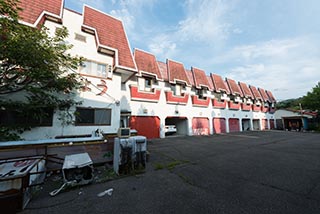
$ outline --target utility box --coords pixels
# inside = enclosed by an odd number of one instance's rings
[[[65,182],[72,182],[74,181],[73,185],[84,185],[92,182],[94,177],[93,170],[93,163],[88,153],[79,153],[81,154],[66,155],[64,161],[62,170],[63,174],[63,177]]]
[[[129,173],[132,169],[142,168],[140,167],[145,168],[146,164],[147,139],[145,136],[131,136],[133,137],[123,138],[115,138],[114,143],[114,158],[113,165],[115,173],[119,174],[123,173],[125,174]]]

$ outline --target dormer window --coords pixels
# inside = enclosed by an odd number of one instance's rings
[[[174,95],[178,96],[182,96],[185,89],[185,85],[177,83],[178,84],[171,85],[171,90],[172,90]]]
[[[155,79],[151,77],[140,77],[138,80],[138,84],[140,92],[141,91],[149,91],[149,92],[153,90],[155,83]]]
[[[197,96],[198,96],[199,99],[206,99],[206,96],[205,96],[207,93],[207,89],[203,88],[199,89],[195,89],[197,90],[195,91]]]

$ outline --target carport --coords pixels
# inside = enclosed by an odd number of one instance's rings
[[[260,123],[259,119],[253,119],[253,130],[260,130]]]
[[[167,117],[165,120],[165,125],[175,125],[176,127],[176,131],[175,135],[188,135],[188,119],[185,117]]]
[[[274,119],[270,119],[269,121],[270,127],[270,129],[275,129],[275,120]]]
[[[268,128],[268,123],[267,119],[262,119],[262,130],[267,130]]]
[[[250,123],[250,119],[242,119],[242,130],[245,131],[249,131],[251,128]]]
[[[213,118],[213,123],[214,133],[226,133],[226,122],[225,118]]]

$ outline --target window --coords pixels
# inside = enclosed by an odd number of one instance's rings
[[[86,37],[83,35],[76,33],[75,34],[75,40],[81,41],[82,42],[86,42]]]
[[[77,108],[75,113],[76,119],[76,125],[111,125],[111,109],[89,108]]]
[[[98,76],[107,77],[107,73],[106,68],[107,66],[104,64],[97,64],[97,72]]]
[[[80,67],[80,72],[95,76],[108,78],[112,78],[112,66],[107,64],[98,63],[90,61],[84,61],[82,64],[81,69]]]
[[[196,95],[197,95],[199,99],[205,99],[207,98],[203,95],[206,94],[206,89],[196,89]]]
[[[18,124],[24,126],[24,125],[36,127],[41,126],[52,126],[53,118],[53,109],[49,108],[42,108],[37,111],[29,112],[21,111],[23,112],[11,110],[0,110],[0,125],[5,126],[13,126]],[[36,112],[38,113],[33,113]]]
[[[152,79],[150,78],[145,78],[145,90],[147,91],[151,91],[152,87]]]

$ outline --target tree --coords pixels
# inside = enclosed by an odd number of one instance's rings
[[[25,123],[21,124],[8,124],[6,120],[0,118],[0,140],[14,139],[18,137],[17,132],[21,132],[34,126],[34,120],[44,118],[48,112],[48,109],[57,110],[67,110],[77,103],[72,99],[76,91],[81,86],[77,73],[71,71],[77,68],[81,62],[81,58],[71,56],[67,51],[73,47],[63,42],[68,35],[68,31],[65,27],[57,30],[54,36],[50,37],[48,33],[48,29],[43,26],[39,28],[33,28],[20,24],[18,15],[20,10],[17,0],[0,0],[0,100],[0,113],[5,114],[14,112],[24,119]]]
[[[312,91],[307,93],[307,95],[302,98],[302,104],[304,109],[307,109],[320,111],[320,82],[318,82],[318,83],[313,89],[312,87]]]

